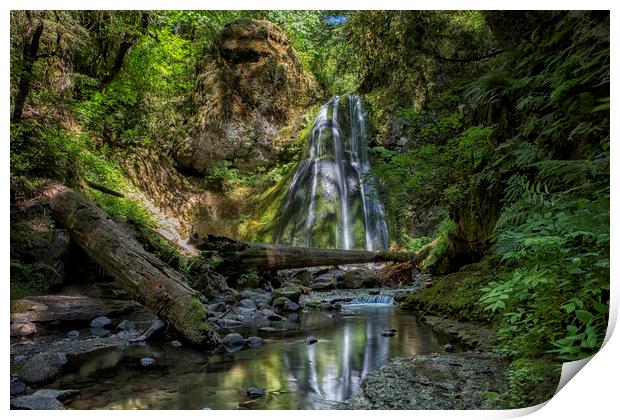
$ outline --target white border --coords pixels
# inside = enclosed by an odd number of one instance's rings
[[[356,9],[496,9],[518,10],[539,9],[596,9],[611,10],[612,44],[616,41],[616,3],[608,1],[547,0],[543,1],[523,0],[518,2],[496,1],[441,0],[407,1],[332,1],[322,0],[293,2],[289,0],[265,1],[231,0],[224,2],[189,0],[164,1],[160,0],[110,0],[106,1],[92,0],[87,2],[75,0],[53,1],[4,1],[0,7],[3,12],[0,26],[2,59],[0,70],[5,87],[2,91],[3,111],[0,115],[4,151],[0,155],[0,164],[4,174],[1,184],[3,198],[1,210],[8,227],[9,219],[8,199],[9,195],[9,15],[10,9],[146,9],[151,10],[174,9]],[[569,381],[548,403],[536,408],[505,411],[382,411],[352,412],[276,411],[234,411],[183,412],[183,416],[208,418],[252,418],[268,416],[272,419],[308,418],[318,416],[353,417],[358,420],[380,417],[400,418],[413,416],[417,419],[488,418],[512,418],[531,413],[529,419],[604,419],[617,416],[618,400],[615,389],[618,383],[620,348],[617,337],[608,333],[606,344],[579,373],[577,378]],[[3,233],[0,243],[4,254],[2,273],[5,298],[2,302],[4,318],[3,337],[9,337],[8,303],[9,289],[9,236],[7,228]],[[612,245],[611,288],[612,298],[609,333],[614,329],[618,313],[618,254]],[[107,416],[165,418],[174,413],[157,411],[125,412],[92,411],[88,413],[89,417],[102,418]],[[38,415],[53,418],[75,418],[84,414],[78,411],[56,412],[29,412],[11,411],[11,418],[33,418]],[[612,213],[616,213],[616,189],[618,185],[617,154],[615,145],[612,149]],[[8,373],[9,351],[8,346],[2,346],[1,350],[6,368],[4,384],[2,390],[5,400],[5,410],[9,410]],[[612,53],[612,80],[616,79],[617,61]],[[618,228],[612,225],[611,236],[617,239]],[[612,137],[616,139],[616,126],[612,124]],[[612,111],[612,120],[617,121],[615,107]]]

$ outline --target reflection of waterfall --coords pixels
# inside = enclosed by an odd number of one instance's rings
[[[335,96],[322,107],[316,118],[308,139],[308,147],[305,159],[300,163],[289,187],[277,233],[276,242],[295,245],[333,248],[374,250],[387,249],[389,239],[381,202],[377,201],[375,188],[367,181],[370,164],[367,151],[368,137],[361,97],[354,95],[347,95],[343,97]]]

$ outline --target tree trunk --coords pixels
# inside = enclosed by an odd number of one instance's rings
[[[212,347],[219,343],[219,337],[206,320],[207,311],[198,298],[198,293],[186,284],[179,273],[148,252],[133,238],[124,233],[108,215],[78,193],[62,185],[50,183],[43,188],[43,195],[47,198],[55,220],[69,230],[71,236],[80,247],[110,275],[134,298],[167,322],[174,329],[183,335],[190,343],[201,346]]]
[[[42,18],[38,23],[29,42],[25,42],[22,55],[22,68],[20,74],[18,89],[16,93],[13,113],[11,117],[11,123],[18,123],[21,119],[26,100],[29,93],[32,80],[32,70],[37,57],[44,25]]]
[[[222,274],[228,275],[242,272],[249,269],[255,269],[259,271],[267,271],[292,268],[345,264],[394,261],[400,262],[411,261],[416,255],[410,253],[331,249],[295,247],[291,246],[253,243],[235,240],[210,235],[206,238],[192,238],[192,244],[199,249],[213,252],[217,258],[223,260],[214,268]]]

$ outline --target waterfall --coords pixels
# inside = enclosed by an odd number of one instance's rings
[[[368,157],[368,135],[361,97],[356,95],[334,96],[321,107],[309,134],[307,153],[297,169],[287,192],[275,242],[300,246],[349,249],[386,250],[389,240],[382,204],[377,199],[376,192],[368,179],[368,172],[371,166]]]
[[[374,295],[372,296],[368,296],[356,298],[347,303],[349,304],[393,304],[394,300],[392,296],[382,295]]]

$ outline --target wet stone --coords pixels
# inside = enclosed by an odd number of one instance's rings
[[[182,347],[182,343],[180,341],[176,340],[172,341],[171,340],[170,345],[172,345],[174,347]]]
[[[42,410],[63,410],[64,408],[63,404],[55,398],[51,398],[42,396],[26,395],[11,399],[10,403],[11,409]]]
[[[108,326],[112,324],[112,322],[108,317],[104,316],[101,316],[96,318],[91,321],[90,326],[93,328],[103,328]]]
[[[317,343],[318,341],[318,339],[312,336],[306,338],[305,342],[307,345],[311,345]]]
[[[141,366],[146,367],[151,366],[155,364],[155,360],[152,358],[141,358],[140,361]]]
[[[248,396],[251,398],[258,398],[263,397],[267,394],[264,390],[254,387],[248,387],[246,391]]]
[[[384,337],[391,337],[396,335],[396,332],[397,331],[389,329],[391,330],[384,330],[381,335]]]
[[[27,388],[26,384],[18,381],[10,384],[10,389],[11,397],[18,396],[23,394],[26,392]]]
[[[68,332],[65,338],[70,339],[76,339],[80,336],[80,332],[76,330],[71,330],[73,331]]]
[[[246,340],[247,344],[251,347],[258,347],[262,345],[264,343],[263,342],[262,338],[255,336],[251,336],[253,337],[250,337]]]

